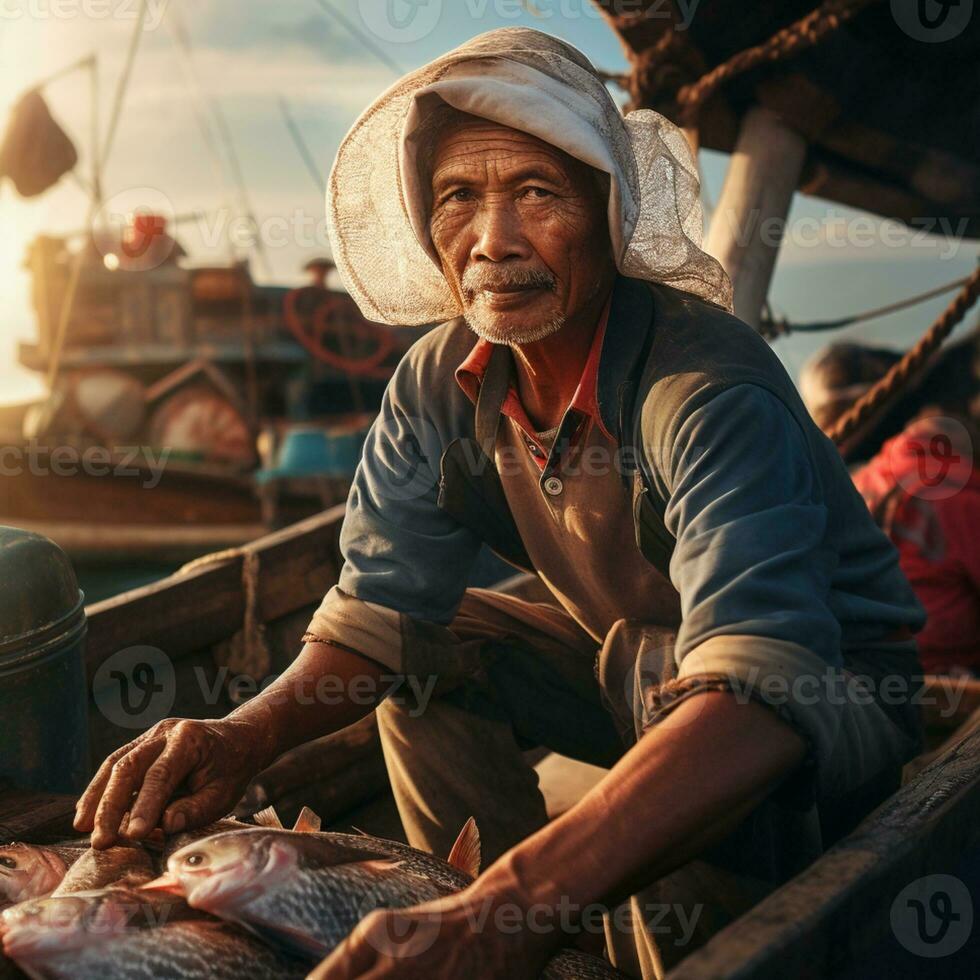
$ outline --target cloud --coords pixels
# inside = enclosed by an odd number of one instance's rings
[[[213,0],[208,4],[195,9],[194,18],[187,24],[194,42],[211,49],[240,50],[276,48],[281,51],[285,48],[304,49],[317,60],[350,63],[364,60],[367,55],[351,39],[340,25],[312,6],[309,12],[297,17],[297,5],[264,4],[249,8],[249,16],[241,17],[242,6],[238,0]]]

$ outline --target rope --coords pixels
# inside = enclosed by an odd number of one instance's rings
[[[257,231],[251,246],[254,250],[266,277],[273,278],[272,267],[251,201],[242,165],[227,118],[218,99],[206,94],[194,61],[192,40],[188,29],[180,14],[176,4],[171,4],[167,12],[171,19],[166,22],[170,30],[186,73],[193,81],[200,94],[203,105],[210,111],[214,129],[220,143],[225,151],[227,163],[237,190],[241,209]]]
[[[102,167],[110,155],[142,33],[148,4],[143,0],[140,6],[135,26],[131,36],[122,73],[116,86],[112,111],[100,154],[97,146],[93,147],[93,152]],[[61,305],[50,354],[46,380],[48,389],[52,391],[57,378],[69,321],[72,313],[86,251],[83,246],[72,257],[65,293]],[[94,195],[87,208],[85,227],[91,228],[100,203]]]
[[[967,284],[971,277],[967,276],[894,303],[839,319],[823,321],[815,321],[797,324],[783,318],[778,319],[773,316],[767,302],[763,312],[763,320],[760,326],[760,331],[766,338],[771,340],[795,332],[816,332],[841,328],[885,316],[920,303]]]
[[[242,628],[229,638],[216,645],[215,658],[218,665],[228,667],[232,677],[228,695],[236,704],[241,702],[236,695],[235,680],[244,675],[260,681],[268,675],[271,669],[272,657],[268,642],[266,625],[259,616],[259,606],[261,573],[259,551],[246,547],[234,547],[202,556],[187,563],[177,570],[175,576],[182,576],[200,568],[242,557],[241,579],[244,603]]]
[[[308,173],[314,182],[322,198],[326,193],[326,183],[311,151],[293,117],[285,98],[279,97],[279,108],[291,137]]]
[[[693,124],[701,105],[734,77],[765,63],[774,63],[794,56],[818,43],[863,9],[879,0],[827,0],[808,15],[779,31],[763,43],[738,53],[703,76],[697,81],[680,89],[676,97],[686,123]]]
[[[396,77],[400,77],[406,73],[391,57],[349,18],[341,11],[325,0],[315,0],[318,6],[329,16],[336,20],[367,50],[380,62],[386,66]]]
[[[837,421],[828,436],[839,446],[854,435],[855,431],[877,416],[910,381],[963,318],[980,295],[980,266],[977,267],[960,292],[914,347],[910,349],[897,364],[844,414]]]
[[[247,552],[241,547],[234,547],[210,553],[192,560],[179,568],[173,575],[178,576],[185,575],[202,567],[222,562],[242,556]]]

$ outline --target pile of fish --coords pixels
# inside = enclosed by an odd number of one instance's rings
[[[303,978],[349,934],[358,921],[374,909],[406,907],[445,896],[466,887],[480,870],[479,836],[472,820],[466,825],[446,861],[396,842],[365,835],[320,832],[318,818],[305,809],[292,831],[283,828],[272,810],[256,815],[257,827],[230,820],[149,844],[118,846],[99,852],[80,842],[52,847],[18,843],[0,847],[0,980],[20,976],[13,964],[34,980],[219,980]],[[612,980],[620,975],[601,959],[568,950],[549,961],[542,980]]]

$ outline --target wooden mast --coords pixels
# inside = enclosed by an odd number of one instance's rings
[[[788,214],[806,155],[806,141],[769,110],[756,106],[744,115],[735,149],[731,157],[721,196],[714,213],[705,244],[706,251],[718,259],[733,281],[735,314],[754,327],[758,325],[770,284]]]

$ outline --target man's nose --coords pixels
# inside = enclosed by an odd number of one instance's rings
[[[525,236],[521,219],[512,203],[504,202],[484,202],[475,217],[476,233],[470,255],[471,261],[490,261],[497,262],[513,259],[528,259],[531,255],[531,248]]]

